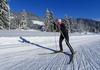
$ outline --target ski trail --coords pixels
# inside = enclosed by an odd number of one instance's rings
[[[39,56],[41,57],[38,57],[42,59],[37,59],[25,68],[25,70],[29,70],[28,69],[32,70],[31,66],[32,67],[34,67],[34,70],[39,70],[40,69],[41,70],[41,68],[44,68],[45,63],[47,66],[49,64],[48,60],[48,56],[43,55],[45,56]],[[49,61],[52,61],[56,56],[57,55],[53,56],[50,60],[49,58]],[[45,60],[45,62],[41,61],[44,60]],[[44,69],[42,69],[42,70],[43,70]],[[46,58],[43,57],[46,56],[44,57]]]
[[[78,62],[82,62],[80,63],[81,67],[80,65],[78,69],[91,69],[96,70],[100,68],[96,61],[98,61],[98,58],[95,57],[95,59],[97,59],[95,62],[93,52],[96,51],[95,49],[92,53],[91,49],[92,51],[92,47],[91,47],[87,45],[85,45],[85,46],[80,49],[82,49],[81,54],[82,60]],[[90,46],[90,43],[89,44]],[[92,42],[92,44],[93,44],[93,43]],[[96,55],[96,54],[95,53],[95,55]]]
[[[27,42],[22,43],[20,39],[20,42],[18,37],[16,38],[14,37],[14,41],[15,39],[16,41],[15,43],[11,43],[5,44],[0,45],[0,69],[3,70],[99,70],[100,68],[100,36],[98,35],[90,35],[88,36],[77,36],[75,39],[73,35],[70,42],[74,49],[75,49],[76,53],[74,57],[74,59],[71,64],[68,65],[68,63],[70,59],[70,54],[63,54],[63,53],[43,55],[38,55],[41,53],[46,53],[55,52],[51,50],[51,49],[55,50],[56,48],[54,47],[55,45],[54,37],[35,37],[26,37],[22,38]],[[63,43],[64,51],[69,51],[65,43]],[[5,39],[5,37],[3,41],[9,39],[9,41],[13,39],[13,38],[9,38]],[[7,50],[9,51],[4,51],[4,53],[2,52],[3,50]],[[58,38],[57,41],[59,40]],[[11,50],[14,49],[16,50]],[[3,39],[2,37],[1,39]],[[76,39],[77,37],[77,41]],[[39,42],[38,40],[39,38]],[[58,46],[58,43],[57,44]]]
[[[61,70],[66,66],[67,68],[69,58],[67,57],[69,54],[58,53],[57,55],[56,53],[56,57],[52,59],[52,60],[47,63],[49,64],[45,64],[42,68],[41,66],[40,70]]]
[[[43,65],[42,67],[39,68],[39,70],[48,70],[48,69],[50,70],[51,68],[50,67],[52,63],[54,63],[54,62],[57,56],[58,56],[57,54],[50,61],[47,61],[47,63]],[[50,69],[49,69],[50,68]]]

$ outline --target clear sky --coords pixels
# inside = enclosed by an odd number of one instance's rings
[[[86,18],[91,19],[100,20],[100,0],[10,0],[9,4],[11,9],[11,11],[20,12],[24,11],[23,10],[24,8],[26,12],[30,12],[39,16],[43,18],[45,17],[45,14],[48,7],[49,12],[50,11],[52,10],[54,14],[54,18],[65,18],[66,13],[69,19],[69,17],[76,18]]]

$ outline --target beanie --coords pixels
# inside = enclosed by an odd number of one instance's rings
[[[58,19],[58,22],[61,22],[61,19]]]

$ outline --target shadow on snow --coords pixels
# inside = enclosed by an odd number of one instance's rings
[[[50,50],[54,52],[58,52],[56,50],[49,48],[45,47],[35,43],[31,43],[31,42],[22,37],[19,38],[23,41],[18,40],[19,42],[24,43],[24,42],[27,43],[34,45],[38,47],[40,47],[44,49]]]
[[[19,42],[24,43],[24,42],[27,43],[34,45],[41,48],[53,51],[54,53],[58,53],[56,52],[58,51],[50,48],[45,47],[35,43],[31,43],[31,42],[22,37],[19,38],[23,41],[18,40]],[[70,58],[71,61],[72,55],[69,53],[64,53],[64,54],[69,56]]]

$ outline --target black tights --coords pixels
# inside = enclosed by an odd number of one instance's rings
[[[65,38],[66,38],[65,41],[67,45],[71,52],[72,53],[74,53],[74,51],[69,42],[69,38],[68,34],[64,34]],[[63,51],[62,42],[64,38],[62,35],[61,33],[59,41],[60,51]]]

